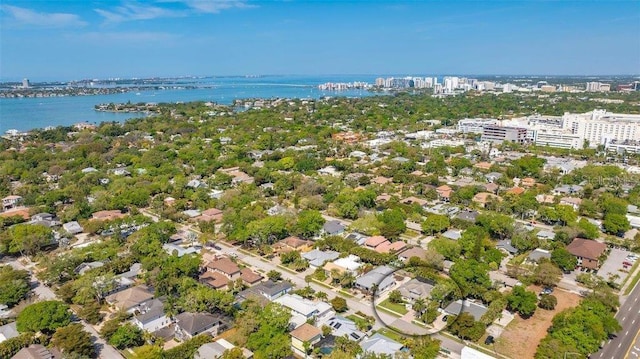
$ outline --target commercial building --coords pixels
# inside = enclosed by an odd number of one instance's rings
[[[503,127],[495,125],[489,125],[483,127],[482,136],[481,141],[487,141],[501,143],[506,141],[509,142],[514,142],[518,143],[523,144],[527,141],[527,129],[518,127]]]
[[[482,134],[484,126],[497,125],[499,123],[497,119],[486,119],[480,118],[470,119],[466,118],[458,121],[457,126],[459,131],[463,133],[471,133]]]

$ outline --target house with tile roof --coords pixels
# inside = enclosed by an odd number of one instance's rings
[[[106,302],[111,306],[117,310],[120,310],[132,313],[143,303],[153,298],[154,298],[154,291],[150,288],[143,285],[138,285],[110,295],[105,298]]]
[[[607,248],[606,244],[592,240],[580,238],[575,238],[570,244],[566,246],[567,251],[568,251],[577,258],[579,266],[590,269],[598,269],[600,265],[600,257],[604,255]]]
[[[303,324],[294,330],[290,332],[291,338],[291,348],[294,354],[302,357],[306,357],[309,353],[306,351],[310,349],[322,339],[322,332],[319,328],[307,323]],[[308,345],[308,347],[304,347]]]
[[[452,193],[452,189],[450,186],[446,185],[442,185],[436,188],[436,189],[439,199],[445,202],[449,202]]]

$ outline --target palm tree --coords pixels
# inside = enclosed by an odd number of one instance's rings
[[[423,298],[419,298],[415,300],[412,306],[412,309],[417,313],[420,315],[426,310],[427,306],[425,301]]]

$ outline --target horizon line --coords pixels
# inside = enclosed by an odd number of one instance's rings
[[[486,77],[538,77],[561,78],[617,77],[621,77],[640,78],[640,73],[636,74],[532,74],[501,74],[497,73],[493,74],[487,73],[433,73],[429,74],[423,73],[388,73],[382,74],[346,73],[327,73],[325,74],[240,74],[218,75],[184,75],[162,76],[145,76],[141,77],[135,76],[118,76],[96,77],[66,80],[40,80],[33,83],[86,81],[93,80],[111,80],[115,79],[124,80],[174,79],[187,78],[229,78],[233,77],[246,78],[273,77],[298,76],[303,77],[308,77],[319,76],[323,77],[336,76],[365,76],[369,77],[400,76],[405,77],[409,76],[413,77],[446,76],[462,76],[467,77],[471,76]],[[0,78],[0,83],[5,83],[20,82],[24,79],[29,79],[28,77],[16,78],[16,80]]]

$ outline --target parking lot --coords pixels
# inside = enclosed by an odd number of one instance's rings
[[[628,262],[632,264],[634,263],[631,260],[627,259],[627,256],[633,253],[626,250],[613,248],[610,253],[606,260],[598,271],[597,274],[604,279],[608,280],[611,275],[619,275],[615,280],[616,284],[621,284],[628,275],[628,271],[632,267],[628,266],[626,270],[624,270],[623,262]]]

